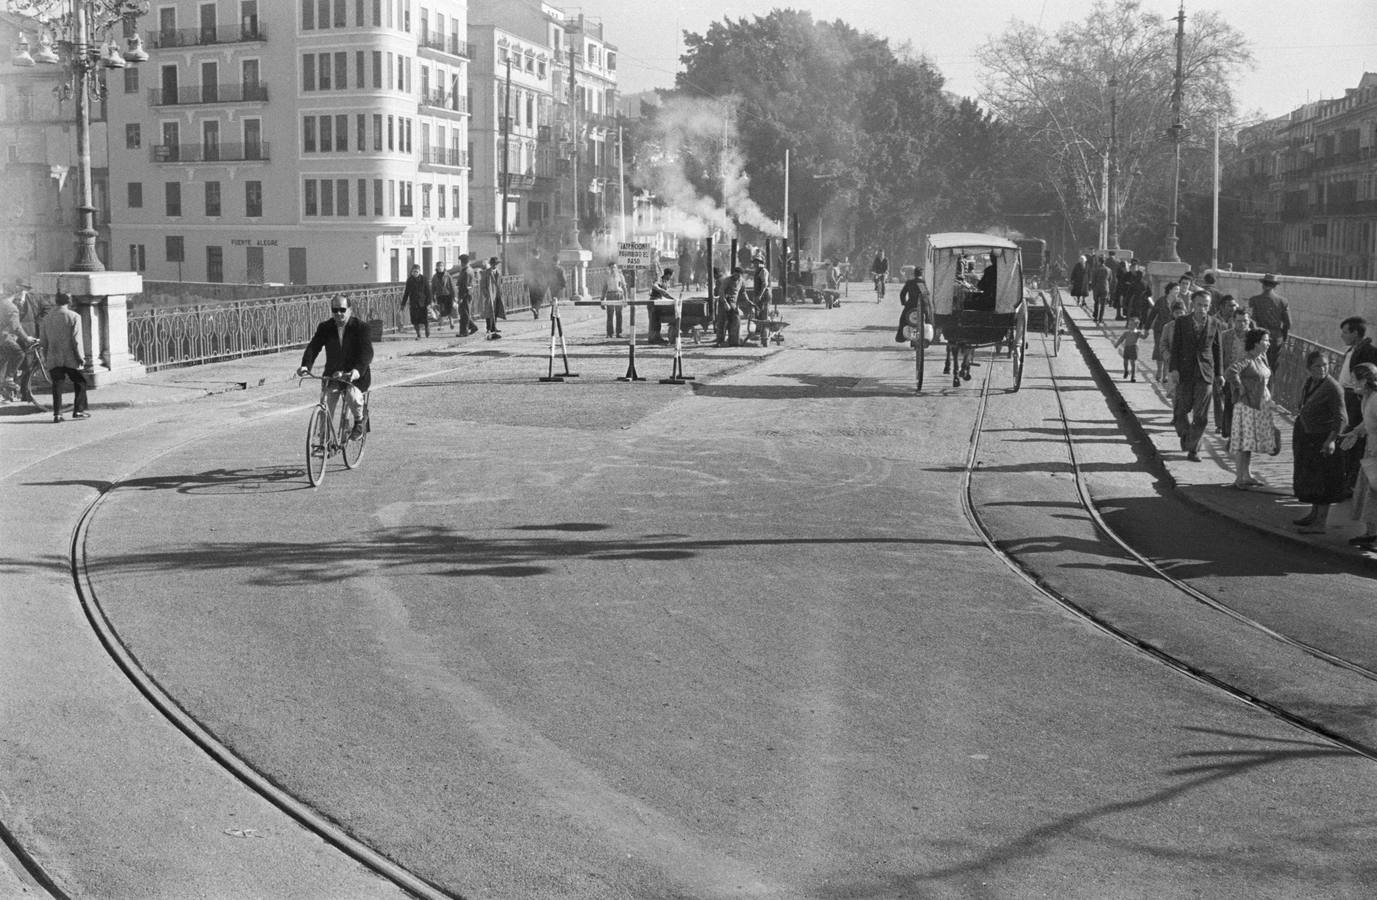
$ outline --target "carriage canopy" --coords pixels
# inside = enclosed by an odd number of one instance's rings
[[[954,232],[935,234],[928,236],[924,279],[932,299],[934,312],[939,316],[951,315],[966,309],[984,309],[991,312],[1011,314],[1023,303],[1023,277],[1020,247],[1011,240],[991,234]],[[994,267],[994,305],[976,289],[990,264]]]

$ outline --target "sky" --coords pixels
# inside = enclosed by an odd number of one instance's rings
[[[604,21],[606,38],[618,48],[618,84],[623,94],[672,85],[682,51],[682,31],[703,34],[712,22],[761,15],[780,7],[808,10],[818,20],[842,19],[858,29],[890,37],[895,44],[906,42],[933,63],[954,93],[979,98],[981,66],[974,49],[991,36],[1005,32],[1014,17],[1053,33],[1065,22],[1083,19],[1092,8],[1092,0],[947,0],[729,0],[583,0],[583,5],[562,8]],[[1310,101],[1340,97],[1346,89],[1356,87],[1364,71],[1377,71],[1377,4],[1372,0],[1184,0],[1188,20],[1194,10],[1215,9],[1249,41],[1258,67],[1240,75],[1234,86],[1242,117],[1281,115]],[[1176,15],[1179,0],[1142,0],[1142,8],[1169,18]]]

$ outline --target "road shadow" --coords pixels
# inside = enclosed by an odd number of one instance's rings
[[[851,538],[743,539],[700,539],[681,534],[658,533],[610,538],[577,538],[569,535],[612,529],[611,524],[574,522],[512,526],[512,537],[473,537],[449,528],[412,526],[381,530],[362,537],[343,537],[325,544],[307,536],[298,541],[274,540],[188,543],[180,546],[142,548],[132,552],[103,554],[98,561],[102,573],[151,574],[240,571],[247,574],[247,583],[260,586],[287,587],[344,581],[381,572],[406,571],[436,577],[528,577],[563,571],[561,561],[576,560],[622,564],[629,561],[662,562],[690,559],[730,550],[734,559],[741,549],[810,546],[893,545],[917,548],[937,546],[981,547],[976,539]]]
[[[1156,868],[1185,867],[1211,872],[1211,879],[1228,879],[1233,872],[1255,882],[1335,884],[1342,881],[1332,869],[1335,847],[1343,847],[1355,858],[1364,858],[1362,848],[1377,820],[1323,821],[1310,832],[1287,835],[1289,853],[1239,853],[1234,846],[1206,849],[1203,842],[1128,840],[1128,828],[1114,824],[1117,818],[1157,809],[1157,815],[1171,817],[1173,810],[1208,801],[1190,796],[1226,781],[1252,776],[1281,779],[1288,777],[1283,770],[1257,776],[1257,772],[1333,759],[1353,758],[1353,753],[1313,738],[1292,739],[1180,725],[1181,743],[1210,743],[1174,754],[1158,777],[1161,787],[1125,799],[1077,809],[991,844],[981,832],[934,841],[913,850],[914,857],[954,861],[921,871],[860,881],[829,877],[815,896],[832,900],[942,896],[999,897],[993,886],[1005,883],[1056,854],[1085,853],[1106,858],[1141,859]],[[1371,883],[1373,865],[1365,864],[1361,870],[1347,873],[1349,883]],[[1163,884],[1158,887],[1170,895],[1177,886]]]
[[[196,495],[219,494],[270,493],[307,489],[311,489],[304,467],[261,466],[257,467],[211,469],[192,474],[175,474],[142,477],[114,482],[73,479],[44,482],[30,482],[27,486],[48,487],[80,486],[92,488],[100,492],[119,493],[130,491],[175,491],[179,493]]]
[[[694,394],[714,398],[779,400],[844,398],[914,398],[914,390],[875,378],[848,376],[824,376],[808,373],[778,373],[769,377],[794,382],[789,384],[746,385],[740,384],[693,384]]]

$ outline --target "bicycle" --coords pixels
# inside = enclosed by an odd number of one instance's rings
[[[350,380],[336,376],[308,375],[299,376],[299,380],[310,378],[321,382],[320,397],[309,418],[306,440],[306,473],[312,487],[318,486],[323,479],[327,460],[337,454],[341,454],[346,468],[353,469],[361,462],[370,428],[369,409],[369,392],[363,392],[361,418],[356,427],[351,427],[349,406],[342,395],[338,401],[339,412],[337,429],[329,411],[328,393],[331,383],[339,385],[342,391],[352,386]]]
[[[33,339],[30,344],[23,349],[21,358],[15,373],[13,392],[15,396],[10,396],[10,389],[6,386],[6,399],[19,399],[29,403],[43,411],[51,411],[51,387],[43,354],[38,339]]]
[[[877,303],[881,302],[885,295],[885,285],[886,277],[884,274],[876,273],[873,276],[873,281],[877,296]]]

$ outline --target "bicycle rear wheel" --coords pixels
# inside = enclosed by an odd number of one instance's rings
[[[314,487],[319,485],[323,479],[329,450],[330,430],[328,416],[324,410],[318,407],[313,410],[309,420],[306,439],[306,470],[309,482]]]
[[[28,402],[42,411],[52,410],[51,393],[51,385],[41,365],[41,359],[34,349],[25,354],[16,376],[16,383],[20,399]]]
[[[357,438],[346,435],[343,444],[343,459],[346,467],[352,469],[360,463],[364,454],[369,425],[367,399],[366,396],[363,403],[363,412],[361,420],[362,428]]]

